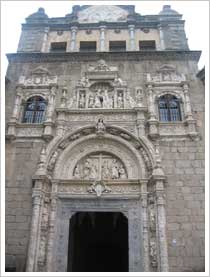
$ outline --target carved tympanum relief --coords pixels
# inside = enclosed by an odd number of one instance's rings
[[[74,170],[73,175],[75,179],[93,180],[118,179],[127,179],[127,174],[124,166],[120,160],[113,156],[105,153],[96,153],[84,158],[75,166]]]

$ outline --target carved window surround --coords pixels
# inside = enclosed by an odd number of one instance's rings
[[[193,139],[198,139],[198,134],[196,130],[196,122],[193,118],[191,109],[189,87],[188,83],[184,74],[179,74],[176,70],[174,66],[170,65],[163,65],[157,72],[152,74],[148,73],[146,76],[146,84],[148,95],[148,105],[149,113],[150,117],[148,121],[149,127],[149,136],[153,139],[163,136],[167,134],[167,136],[189,136]],[[178,122],[170,122],[165,123],[159,121],[158,101],[159,97],[163,96],[165,94],[170,94],[175,96],[180,102],[181,115],[182,121]],[[174,133],[174,127],[177,130]]]

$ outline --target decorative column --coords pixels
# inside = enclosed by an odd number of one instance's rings
[[[159,136],[158,125],[158,121],[156,117],[155,108],[155,104],[153,94],[154,94],[153,89],[152,83],[147,85],[148,97],[148,101],[149,119],[148,121],[149,125],[149,136],[153,139],[157,138]]]
[[[135,30],[134,32],[135,28],[135,25],[130,25],[128,26],[129,30],[130,42],[130,49],[128,50],[133,51],[137,50],[135,48]]]
[[[19,119],[20,114],[21,102],[22,88],[21,86],[17,86],[16,89],[16,95],[14,104],[13,111],[10,121],[8,124],[8,134],[7,134],[10,138],[14,138],[16,135],[16,126],[17,122]]]
[[[185,107],[186,119],[186,123],[188,127],[188,134],[192,139],[196,138],[198,134],[197,135],[196,128],[196,122],[193,118],[192,113],[190,100],[189,93],[189,88],[188,84],[184,84],[183,86],[183,90],[185,99]]]
[[[75,27],[71,27],[71,38],[70,51],[72,52],[76,51],[76,38],[77,30],[78,28],[74,26]]]
[[[49,220],[48,240],[47,249],[47,255],[46,268],[47,272],[51,272],[54,271],[53,267],[54,263],[53,256],[53,250],[55,238],[55,225],[56,217],[57,199],[57,183],[53,181],[52,185],[51,200],[51,204]]]
[[[147,211],[148,207],[147,194],[148,196],[147,187],[147,181],[141,181],[141,203],[142,217],[143,231],[144,257],[144,270],[145,272],[149,272],[150,271],[149,264],[149,232],[148,219],[148,215]]]
[[[45,27],[47,28],[44,28],[43,34],[44,33],[43,37],[43,41],[42,45],[41,52],[47,52],[48,48],[47,50],[47,44],[49,29],[49,27]]]
[[[30,272],[35,271],[36,265],[36,260],[38,248],[38,238],[40,226],[40,213],[42,202],[43,195],[42,192],[42,186],[43,180],[39,179],[34,181],[35,183],[32,194],[32,214],[30,232],[29,244],[28,249],[27,262],[26,267],[26,271]]]
[[[46,121],[44,123],[44,132],[43,137],[46,139],[51,139],[53,136],[53,115],[55,103],[55,98],[57,90],[57,86],[52,86],[50,90],[51,92],[49,98],[49,100],[47,108]]]
[[[164,37],[163,27],[161,26],[159,26],[160,41],[160,43],[161,49],[159,50],[165,50],[165,46]]]
[[[164,185],[165,181],[165,176],[163,171],[160,165],[160,159],[159,159],[153,171],[152,176],[152,181],[154,186],[154,190],[156,201],[157,216],[156,225],[156,229],[158,241],[158,251],[159,257],[158,270],[161,271],[169,271],[168,262],[168,255],[167,242],[166,225],[166,221],[165,200],[165,189]]]
[[[103,52],[105,51],[105,30],[106,26],[100,26],[100,51]]]

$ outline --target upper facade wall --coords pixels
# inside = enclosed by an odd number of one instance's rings
[[[188,46],[184,28],[184,23],[182,16],[168,6],[164,6],[162,11],[157,15],[149,15],[143,16],[136,13],[133,6],[128,6],[124,5],[118,6],[89,6],[74,6],[72,13],[60,18],[49,18],[45,13],[44,9],[41,8],[35,13],[26,18],[26,24],[23,24],[21,37],[18,48],[18,52],[51,52],[51,43],[62,42],[66,43],[66,48],[62,51],[67,52],[80,52],[80,43],[84,41],[92,41],[96,42],[96,52],[110,51],[109,44],[110,41],[125,41],[126,46],[124,51],[155,50],[188,50]],[[155,48],[142,49],[138,46],[142,41],[153,41]]]

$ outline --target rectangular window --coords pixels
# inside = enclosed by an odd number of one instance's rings
[[[96,52],[96,41],[81,41],[80,44],[80,52]]]
[[[60,52],[66,52],[66,48],[67,44],[66,42],[53,42],[52,44],[51,42],[51,47],[50,52],[57,52],[55,53]]]
[[[125,52],[126,50],[126,41],[110,41],[109,44],[109,51],[117,52],[119,51],[121,52]]]
[[[154,40],[145,40],[143,41],[139,41],[139,49],[142,50],[148,51],[152,50],[156,50],[156,45]]]

